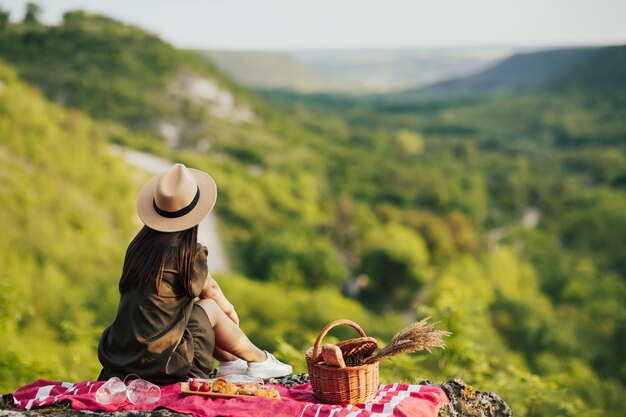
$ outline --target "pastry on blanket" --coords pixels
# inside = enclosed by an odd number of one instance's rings
[[[216,378],[212,385],[212,391],[215,392],[220,392],[220,389],[228,382],[223,378]]]
[[[240,386],[238,390],[238,394],[245,395],[255,395],[256,391],[261,387],[257,384],[249,383],[245,383]]]
[[[258,389],[257,390],[254,394],[256,396],[264,397],[269,398],[278,398],[279,394],[277,390],[275,388],[271,387],[262,387]]]
[[[218,392],[222,394],[226,394],[231,395],[237,394],[238,390],[238,388],[235,384],[229,383],[228,382],[222,386],[219,390]]]
[[[322,347],[322,355],[324,362],[327,366],[334,367],[342,368],[346,367],[341,349],[337,346],[333,344],[324,344]]]

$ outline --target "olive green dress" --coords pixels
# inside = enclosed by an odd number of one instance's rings
[[[99,380],[105,380],[114,376],[124,379],[128,375],[133,374],[157,384],[170,384],[191,377],[206,378],[213,365],[213,351],[215,344],[215,337],[212,326],[205,311],[193,302],[180,281],[177,262],[177,248],[173,247],[166,261],[161,287],[158,292],[153,286],[133,290],[121,295],[117,315],[113,323],[104,330],[99,342],[98,356],[103,368]],[[193,296],[199,296],[208,274],[207,259],[207,248],[198,244],[191,280]]]

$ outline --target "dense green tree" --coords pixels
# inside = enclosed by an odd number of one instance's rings
[[[38,24],[42,10],[38,4],[33,2],[26,3],[26,9],[25,14],[23,19],[23,23],[28,24]]]
[[[332,286],[336,288],[341,288],[348,278],[348,271],[337,250],[326,240],[314,236],[309,232],[296,230],[289,232],[275,232],[271,234],[261,233],[253,235],[246,248],[246,269],[249,275],[263,279],[283,283],[284,285],[317,288],[324,286]]]
[[[9,24],[9,22],[10,12],[9,12],[5,10],[0,7],[0,33],[6,30]]]
[[[423,286],[428,277],[426,270],[428,265],[429,255],[426,245],[419,235],[398,224],[393,223],[370,231],[365,240],[360,258],[361,262],[359,271],[369,277],[369,283],[363,290],[360,296],[366,303],[378,307],[388,307],[400,308],[409,306],[418,290]]]

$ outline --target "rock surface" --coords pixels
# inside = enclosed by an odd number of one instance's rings
[[[471,386],[458,379],[453,379],[440,385],[447,395],[451,402],[448,406],[442,406],[437,417],[513,417],[512,410],[496,393],[474,391]],[[190,415],[176,413],[165,409],[150,411],[108,412],[83,412],[72,409],[66,403],[48,407],[39,408],[28,411],[14,408],[11,395],[4,395],[0,400],[0,417],[41,417],[49,415],[58,416],[129,417],[185,417]],[[286,386],[292,386],[308,381],[305,373],[284,378],[272,380],[271,383],[281,383]],[[428,381],[424,381],[419,384],[433,384]]]
[[[438,417],[512,417],[513,413],[508,404],[495,393],[474,391],[469,385],[458,379],[454,379],[440,385],[451,401],[448,406],[441,407],[439,412]]]

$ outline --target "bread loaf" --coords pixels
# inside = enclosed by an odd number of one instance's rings
[[[322,347],[322,355],[324,362],[327,366],[334,367],[342,368],[346,367],[341,349],[337,346],[333,344],[324,344]]]

